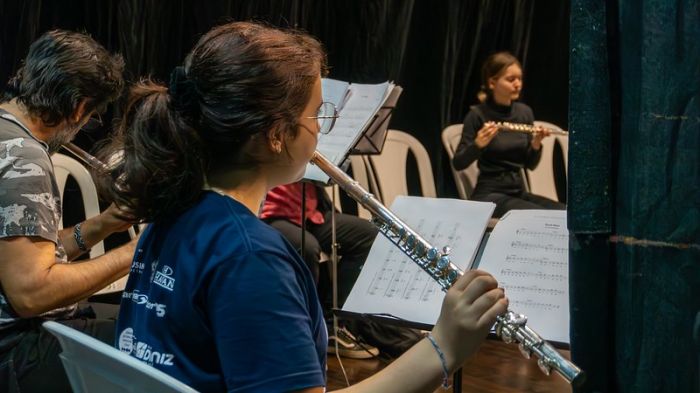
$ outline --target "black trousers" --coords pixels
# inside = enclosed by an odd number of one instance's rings
[[[338,265],[338,305],[342,306],[354,284],[360,272],[370,250],[372,244],[378,232],[375,226],[368,221],[355,216],[336,213],[336,240],[338,244],[338,255],[342,257]],[[307,222],[305,237],[304,253],[302,257],[310,269],[317,284],[319,284],[320,258],[321,250],[330,256],[332,249],[332,238],[331,213],[327,212],[324,216],[324,223],[319,225]],[[270,218],[265,221],[281,232],[290,243],[299,251],[301,250],[301,227],[285,219]],[[326,299],[329,294],[318,291],[322,302]]]
[[[476,201],[494,202],[496,207],[492,217],[500,218],[507,212],[514,209],[539,209],[562,210],[566,210],[566,205],[542,196],[530,193],[524,191],[523,180],[519,172],[504,172],[494,176],[484,174],[480,174],[474,191],[469,199]]]
[[[32,319],[23,321],[19,341],[10,349],[0,355],[0,391],[14,393],[35,393],[72,392],[69,382],[62,363],[58,355],[62,351],[58,340],[41,326],[43,319],[39,318]],[[115,326],[115,320],[80,319],[60,320],[58,322],[94,337],[110,345],[114,344]]]

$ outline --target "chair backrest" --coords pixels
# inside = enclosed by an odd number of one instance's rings
[[[450,162],[450,166],[457,188],[457,190],[461,199],[468,199],[473,191],[477,181],[479,173],[476,161],[464,170],[455,170]],[[460,141],[463,129],[463,124],[455,124],[447,127],[442,131],[441,139],[450,160],[451,161],[454,156]]]
[[[178,380],[115,348],[83,333],[54,321],[43,322],[43,327],[57,338],[62,348],[60,356],[74,393],[86,393],[90,392],[111,393],[125,392],[138,393],[156,392],[163,393],[192,393],[196,391]]]
[[[51,157],[57,182],[60,192],[61,199],[63,200],[66,182],[69,175],[75,179],[80,189],[86,218],[90,218],[100,214],[100,209],[96,187],[88,170],[79,162],[72,158],[62,154],[56,153]],[[90,257],[93,258],[102,255],[105,251],[103,242],[99,242],[93,246],[90,252]],[[63,228],[62,218],[59,224],[59,228]]]
[[[51,158],[54,166],[54,170],[62,201],[66,183],[69,175],[75,179],[80,189],[86,218],[90,218],[100,214],[100,209],[96,187],[90,174],[83,164],[76,160],[68,156],[56,152]],[[94,294],[96,295],[120,291],[124,289],[129,276],[124,276]],[[97,257],[105,253],[104,242],[101,241],[94,245],[91,249],[89,254],[91,259]],[[136,237],[134,229],[130,227],[129,232],[132,239]],[[63,228],[62,219],[58,227]]]
[[[565,173],[568,177],[568,142],[569,137],[566,135],[555,135],[554,138],[559,145],[562,151],[563,159],[563,164]],[[544,127],[559,131],[564,131],[563,129],[555,124],[543,121],[534,121],[535,125],[543,126]]]
[[[542,140],[542,155],[540,161],[535,169],[526,171],[529,185],[529,192],[549,198],[558,202],[558,197],[556,189],[553,158],[554,152],[555,138],[550,136]],[[533,125],[551,128],[558,128],[550,123],[539,121],[535,121]]]
[[[369,156],[369,160],[379,189],[377,194],[386,206],[390,206],[397,195],[408,195],[408,190],[406,170],[406,166],[409,152],[414,156],[417,164],[422,195],[426,197],[436,197],[435,184],[429,155],[421,143],[414,137],[404,132],[396,130],[388,130],[386,141],[381,154]]]

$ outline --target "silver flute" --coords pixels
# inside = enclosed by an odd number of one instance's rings
[[[528,124],[505,122],[495,122],[495,124],[501,130],[513,132],[528,133],[533,134],[537,132],[540,127]],[[569,133],[566,131],[546,127],[541,127],[549,130],[552,135],[568,136]]]
[[[352,198],[368,210],[372,216],[372,221],[384,235],[413,261],[431,276],[446,292],[463,273],[459,268],[450,261],[448,246],[439,250],[414,231],[372,195],[320,153],[316,151],[310,162],[316,165]],[[550,344],[526,325],[528,317],[508,310],[506,313],[497,317],[495,333],[505,342],[518,344],[521,351],[526,358],[530,358],[533,354],[537,357],[537,365],[548,376],[553,369],[574,386],[579,386],[585,380],[585,373],[574,364],[565,358]]]
[[[105,172],[109,170],[108,166],[101,161],[96,158],[74,144],[74,143],[70,142],[63,145],[66,150],[70,152],[90,167],[100,170]]]

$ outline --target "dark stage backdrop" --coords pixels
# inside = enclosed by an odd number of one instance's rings
[[[369,83],[393,80],[405,89],[390,126],[413,134],[425,145],[432,159],[438,193],[442,196],[457,196],[448,162],[440,141],[440,132],[446,125],[462,122],[469,106],[476,103],[480,64],[489,53],[499,50],[510,50],[522,60],[525,73],[524,101],[532,107],[538,119],[553,122],[567,130],[569,1],[481,0],[252,0],[243,1],[199,0],[74,0],[52,1],[30,0],[0,0],[0,81],[5,82],[18,66],[30,43],[42,33],[55,27],[87,32],[112,51],[121,53],[127,62],[127,77],[132,81],[147,74],[166,82],[173,67],[180,64],[200,35],[215,25],[230,20],[258,20],[281,26],[302,28],[319,38],[328,50],[332,78]],[[105,134],[81,135],[76,143],[87,149]]]

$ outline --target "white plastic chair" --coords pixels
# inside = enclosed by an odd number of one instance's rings
[[[558,143],[562,150],[563,157],[563,164],[566,176],[568,176],[568,142],[569,137],[566,135],[553,135],[554,138],[557,144]],[[564,131],[563,129],[555,124],[543,121],[535,121],[534,124],[551,129],[559,131]]]
[[[100,214],[97,190],[89,171],[78,161],[68,156],[56,152],[51,158],[53,163],[55,175],[60,192],[62,201],[66,183],[69,175],[75,179],[80,189],[81,194],[85,211],[85,217],[90,218]],[[94,294],[102,294],[116,292],[124,289],[127,281],[128,276],[124,276]],[[97,257],[105,253],[104,242],[101,241],[94,245],[91,249],[89,254],[91,259]],[[129,232],[132,239],[136,236],[134,229],[130,227]],[[59,228],[63,228],[62,218],[59,224]]]
[[[463,170],[455,170],[450,162],[451,169],[457,188],[458,193],[461,199],[468,199],[475,188],[479,173],[476,161]],[[443,145],[447,152],[450,161],[452,161],[460,141],[463,129],[463,124],[456,124],[446,127],[442,132],[441,137]]]
[[[174,378],[130,356],[111,346],[83,333],[54,321],[43,322],[43,327],[57,338],[62,348],[60,356],[72,388],[75,393],[120,393],[124,392],[137,393],[194,393],[198,392]]]
[[[376,177],[376,181],[379,189],[377,193],[385,206],[390,206],[397,195],[408,195],[406,168],[409,151],[415,158],[417,163],[422,196],[429,197],[436,197],[435,184],[429,155],[421,143],[414,137],[404,132],[396,130],[388,130],[386,141],[381,154],[369,156],[371,167]]]
[[[55,175],[60,192],[61,199],[63,200],[66,182],[69,175],[75,179],[79,187],[82,196],[86,219],[100,214],[100,209],[96,187],[88,170],[78,161],[68,156],[57,153],[51,157],[53,163]],[[105,253],[103,242],[99,242],[92,247],[90,251],[90,257],[94,258]],[[62,218],[59,224],[59,228],[63,228]]]
[[[552,136],[542,139],[542,155],[537,167],[531,170],[529,169],[526,170],[529,188],[529,192],[546,197],[555,201],[559,200],[556,188],[554,173],[554,164],[553,160],[554,146],[556,139]],[[560,128],[548,122],[539,121],[535,121],[533,125],[551,128],[558,129]]]

